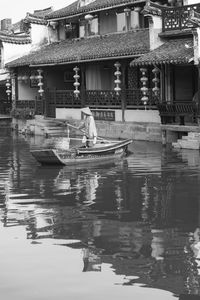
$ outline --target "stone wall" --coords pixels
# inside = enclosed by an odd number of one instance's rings
[[[149,122],[116,122],[100,121],[96,121],[98,135],[104,137],[116,139],[121,138],[129,138],[135,140],[151,141],[160,142],[162,141],[161,134],[161,126],[159,123]],[[47,119],[41,117],[31,120],[23,120],[13,119],[12,123],[13,129],[17,130],[22,133],[29,134],[40,135],[44,135],[48,130],[48,126],[56,126],[54,125],[50,125],[51,121]],[[80,120],[69,120],[69,124],[70,123],[76,126],[80,125]],[[71,130],[71,134],[77,133],[77,131]],[[58,129],[60,130],[60,126]]]
[[[149,123],[129,122],[123,123],[117,122],[96,122],[99,136],[107,137],[112,138],[130,138],[134,140],[153,141],[157,142],[161,142],[161,128],[160,124],[156,123]]]

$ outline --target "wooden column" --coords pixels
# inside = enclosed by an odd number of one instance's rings
[[[197,109],[197,118],[199,126],[200,124],[200,64],[198,64],[197,68],[198,66],[198,94]]]
[[[18,98],[18,86],[17,75],[16,73],[12,73],[11,78],[11,82],[12,96],[10,105],[12,106],[11,108],[15,109],[16,107],[16,102]]]
[[[126,79],[125,81],[126,77],[126,63],[122,63],[121,68],[122,75],[121,78],[121,101],[122,117],[122,122],[125,122],[125,117],[126,101]]]
[[[49,100],[47,96],[47,81],[46,83],[47,76],[47,72],[45,69],[43,75],[43,88],[44,92],[42,98],[42,112],[46,118],[48,115],[48,102]],[[55,113],[56,111],[56,105],[55,107]]]
[[[85,75],[85,65],[81,65],[81,81],[80,92],[81,102],[81,106],[83,107],[85,106],[86,98],[85,100],[86,94],[86,90]]]

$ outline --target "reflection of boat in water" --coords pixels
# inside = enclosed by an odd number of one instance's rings
[[[72,166],[73,165],[80,165],[93,163],[96,164],[108,162],[124,157],[127,153],[128,145],[132,143],[132,139],[125,139],[127,140],[115,141],[108,141],[96,144],[95,146],[91,148],[77,147],[73,147],[65,150],[61,149],[51,148],[53,149],[46,149],[30,150],[31,153],[39,163],[43,164],[66,165]]]

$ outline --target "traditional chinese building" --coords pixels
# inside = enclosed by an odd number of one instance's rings
[[[28,52],[30,49],[31,40],[29,36],[25,33],[21,34],[17,34],[13,31],[13,27],[11,19],[5,19],[1,21],[0,40],[0,113],[8,113],[11,108],[11,97],[10,99],[11,91],[10,76],[8,71],[5,68],[5,64]]]
[[[197,107],[196,102],[192,101],[198,89],[198,59],[199,55],[198,36],[198,4],[188,5],[179,1],[167,2],[163,1],[159,4],[152,2],[125,0],[98,0],[94,1],[77,1],[62,9],[48,13],[42,20],[42,25],[48,29],[47,36],[47,44],[28,54],[7,64],[7,66],[16,76],[12,83],[14,90],[13,104],[15,108],[30,108],[36,114],[41,114],[46,117],[77,120],[81,119],[80,108],[84,106],[90,106],[98,123],[99,130],[104,134],[114,136],[157,141],[161,141],[161,123],[169,123],[188,124],[197,126]],[[28,77],[27,82],[20,82],[25,73]],[[102,120],[107,122],[105,127],[103,126]]]

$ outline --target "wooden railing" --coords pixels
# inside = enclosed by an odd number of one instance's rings
[[[47,90],[45,94],[45,114],[49,117],[55,117],[55,114],[56,108],[80,108],[81,106],[81,99],[79,96],[78,98],[74,96],[73,90],[59,90],[56,89],[52,90]]]
[[[162,9],[162,19],[163,25],[162,23],[163,31],[164,32],[174,30],[179,30],[192,28],[195,26],[187,19],[189,19],[189,15],[191,11],[195,11],[199,13],[200,11],[200,4],[192,4],[194,5],[189,5],[178,7],[169,7]]]
[[[115,91],[111,90],[88,90],[80,94],[78,98],[75,97],[73,91],[69,90],[48,90],[46,94],[45,94],[47,110],[48,115],[53,116],[55,109],[55,107],[60,108],[79,108],[83,106],[88,106],[98,108],[108,108],[106,109],[112,108],[121,109],[123,104],[125,108],[139,107],[144,110],[144,106],[141,100],[142,94],[140,89],[129,89],[121,92],[117,95]],[[152,90],[149,90],[149,97],[148,106],[155,106],[157,103],[157,97],[153,96]]]
[[[125,91],[125,98],[126,108],[133,108],[137,107],[144,108],[144,105],[141,99],[142,99],[142,93],[140,89],[130,89]],[[147,106],[150,107],[156,107],[157,104],[159,100],[158,101],[159,96],[155,96],[151,89],[149,89],[148,94],[148,101]]]
[[[109,90],[88,90],[78,96],[80,97],[75,97],[73,90],[48,90],[45,92],[45,96],[43,100],[20,100],[16,101],[16,108],[19,110],[26,110],[25,113],[31,110],[31,114],[44,114],[49,117],[55,117],[56,108],[80,108],[83,106],[90,106],[91,108],[122,109],[132,109],[136,108],[145,109],[145,108],[141,100],[142,94],[140,89],[130,89],[121,92],[117,95],[115,91]],[[148,97],[149,95],[149,100],[147,106],[156,108],[156,104],[158,103],[158,98],[153,95],[152,90],[149,90]]]
[[[85,95],[84,103],[82,103],[81,99],[74,96],[73,91],[63,91],[59,90],[53,91],[48,91],[46,100],[20,100],[16,101],[16,107],[19,111],[21,110],[22,114],[26,115],[30,112],[34,114],[45,114],[49,117],[55,117],[55,112],[56,108],[81,108],[83,104],[91,107],[91,108],[122,109],[122,102],[123,96],[125,100],[125,106],[123,106],[126,109],[145,109],[145,108],[141,100],[142,95],[140,89],[134,89],[132,90],[126,90],[124,95],[121,93],[117,96],[115,92],[111,91],[88,91]],[[163,103],[162,104],[158,103],[158,98],[154,96],[152,90],[149,90],[149,100],[147,106],[151,108],[158,109],[161,117],[161,121],[163,124],[170,123],[175,123],[178,121],[182,126],[185,122],[185,119],[189,117],[192,123],[197,123],[197,114],[198,112],[196,104],[192,102],[176,103],[173,104]],[[46,107],[44,107],[44,101]]]
[[[44,101],[41,99],[37,99],[35,100],[17,100],[15,103],[15,107],[13,111],[12,112],[13,116],[18,117],[24,118],[33,117],[35,114],[42,115],[44,114]]]
[[[184,103],[186,102],[183,103],[177,103],[171,104],[165,103],[159,104],[157,105],[161,118],[161,120],[162,124],[171,123],[177,123],[177,122],[181,125],[185,124],[186,117],[192,123],[196,123],[197,121],[197,117],[198,109],[196,104],[192,102]]]
[[[122,102],[122,96],[120,92],[118,96],[115,91],[109,90],[101,90],[103,91],[97,90],[87,90],[85,93],[85,105],[87,106],[99,108],[110,108],[114,107],[117,108],[121,108]]]
[[[12,106],[11,101],[7,100],[1,100],[0,103],[0,114],[9,114],[11,110]]]

